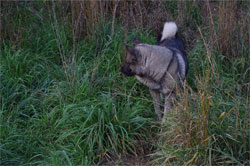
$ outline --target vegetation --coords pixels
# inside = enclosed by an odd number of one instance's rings
[[[250,49],[249,14],[250,4],[246,1],[231,2],[161,1],[154,2],[148,1],[75,1],[67,2],[53,1],[35,2],[1,2],[1,37],[0,78],[0,165],[91,165],[95,164],[120,165],[124,164],[151,165],[248,165],[250,161],[249,124],[249,112],[250,76],[249,57]],[[147,88],[133,78],[125,78],[118,70],[124,56],[124,43],[131,44],[133,38],[137,37],[145,43],[156,44],[155,36],[164,22],[172,19],[176,20],[180,28],[180,35],[186,40],[188,48],[189,72],[185,85],[178,93],[178,97],[165,124],[156,121],[152,100]]]

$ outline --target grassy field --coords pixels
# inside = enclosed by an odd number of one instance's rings
[[[152,44],[156,43],[154,30],[145,30],[133,28],[125,35],[123,27],[119,21],[115,23],[109,20],[103,20],[95,25],[96,30],[93,35],[75,40],[72,35],[72,30],[63,20],[56,18],[46,19],[47,15],[38,10],[35,16],[27,5],[23,8],[18,8],[18,17],[12,18],[12,30],[20,37],[16,41],[6,35],[1,42],[0,71],[0,125],[0,165],[7,165],[101,165],[105,164],[116,165],[129,164],[148,165],[246,165],[250,163],[249,122],[249,101],[250,87],[249,46],[242,44],[240,49],[237,44],[238,56],[231,57],[220,51],[221,47],[213,47],[208,29],[211,24],[205,24],[199,27],[196,31],[197,40],[188,47],[189,72],[185,86],[178,92],[179,96],[165,124],[161,124],[156,121],[152,100],[147,88],[132,78],[124,78],[118,69],[123,60],[124,42],[127,38],[129,45],[136,36],[143,42]],[[181,31],[185,32],[185,28],[181,27]],[[244,42],[243,36],[239,42]]]

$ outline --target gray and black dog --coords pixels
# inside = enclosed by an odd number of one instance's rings
[[[164,111],[163,118],[170,109],[170,102],[174,95],[176,88],[183,83],[187,74],[188,70],[188,63],[186,54],[184,41],[177,35],[177,25],[173,22],[166,22],[164,25],[163,30],[161,34],[158,38],[158,45],[152,45],[141,43],[138,40],[134,41],[134,47],[126,46],[128,53],[126,56],[126,61],[124,65],[119,70],[126,76],[134,76],[138,80],[149,88],[152,98],[153,98],[155,111],[157,115],[158,120],[162,120],[162,114],[161,110],[160,97],[161,93],[164,98]]]

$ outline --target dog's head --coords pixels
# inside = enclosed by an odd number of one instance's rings
[[[136,49],[135,45],[139,44],[140,42],[138,40],[134,40],[134,45],[133,47],[129,46],[126,46],[127,54],[125,59],[125,63],[123,65],[120,69],[120,73],[121,72],[126,76],[133,76],[137,74],[136,71],[136,67],[138,64],[141,56],[139,50]]]

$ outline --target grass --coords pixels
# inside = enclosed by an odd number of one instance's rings
[[[152,130],[151,124],[155,115],[147,108],[152,106],[151,101],[147,101],[137,100],[137,96],[145,91],[144,96],[148,96],[144,87],[142,91],[138,83],[133,79],[125,79],[118,71],[118,67],[121,62],[121,53],[122,43],[121,32],[117,32],[114,39],[107,38],[97,43],[94,38],[87,42],[83,41],[77,53],[76,64],[67,63],[72,56],[72,51],[64,44],[61,52],[65,52],[64,58],[60,58],[59,44],[56,42],[58,33],[51,33],[54,29],[48,29],[46,24],[39,34],[44,34],[43,39],[39,38],[32,41],[37,44],[25,49],[19,48],[17,50],[13,49],[9,43],[5,43],[1,51],[1,163],[5,165],[20,165],[29,163],[34,164],[71,165],[99,163],[105,161],[105,156],[114,155],[118,153],[131,153],[136,154],[135,148],[140,145],[139,141],[147,140],[147,133]],[[65,43],[67,41],[59,41]]]
[[[249,162],[249,128],[247,119],[249,107],[248,103],[249,93],[249,89],[248,80],[243,69],[240,75],[241,67],[237,68],[237,61],[227,60],[232,64],[231,67],[224,63],[226,57],[214,54],[210,58],[208,53],[205,52],[206,49],[203,43],[198,43],[189,54],[190,68],[189,76],[185,87],[180,93],[181,97],[175,105],[170,116],[163,129],[159,134],[160,139],[157,143],[159,149],[154,153],[150,155],[154,158],[153,165],[163,164],[170,165],[174,164],[181,165],[190,165],[194,164],[203,165],[211,165],[215,164],[220,165],[225,165],[229,164],[236,165],[247,165]]]
[[[238,57],[231,58],[210,47],[205,29],[200,30],[200,38],[189,51],[188,57],[190,64],[189,72],[185,86],[179,90],[179,98],[175,103],[166,123],[161,125],[155,121],[156,116],[153,110],[153,104],[147,88],[142,85],[133,78],[124,78],[118,70],[123,59],[125,34],[121,25],[116,23],[112,34],[112,21],[102,21],[95,25],[97,29],[94,34],[83,39],[79,38],[72,38],[71,29],[64,24],[60,19],[56,17],[57,22],[53,22],[56,11],[51,11],[51,18],[45,21],[48,16],[41,11],[36,14],[40,16],[24,17],[30,14],[29,7],[20,9],[20,17],[15,18],[17,26],[7,32],[15,31],[20,27],[28,27],[28,31],[18,32],[18,40],[5,38],[1,44],[0,69],[0,97],[1,101],[0,116],[0,165],[88,165],[110,163],[122,164],[123,156],[149,157],[149,164],[158,165],[247,165],[249,161],[249,106],[250,72],[248,51],[246,45]],[[154,31],[142,31],[134,29],[126,35],[129,43],[136,37],[146,43],[155,44]],[[202,24],[195,7],[190,15],[197,23]],[[190,2],[190,6],[197,5]],[[22,20],[27,20],[21,25]]]

